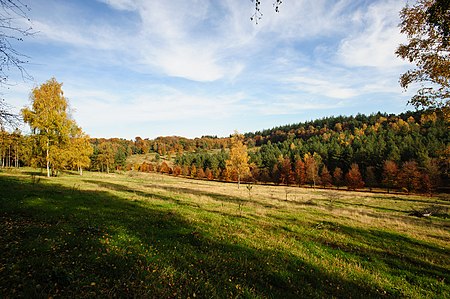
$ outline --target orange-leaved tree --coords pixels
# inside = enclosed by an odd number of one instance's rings
[[[406,161],[408,162],[404,162],[399,173],[398,177],[399,181],[399,185],[407,191],[408,193],[419,189],[421,184],[421,174],[418,167],[417,163],[414,161]]]
[[[388,192],[393,188],[397,186],[398,176],[398,167],[397,165],[394,161],[388,160],[384,162],[383,167],[383,178],[382,182],[386,187]]]
[[[362,178],[361,174],[359,170],[359,166],[355,163],[352,163],[349,172],[347,173],[346,178],[348,188],[353,190],[364,187],[364,182]]]
[[[322,167],[320,179],[323,186],[326,187],[331,186],[332,184],[332,177],[326,165],[325,165]]]
[[[304,184],[305,184],[306,178],[306,170],[305,165],[301,158],[298,156],[296,156],[295,167],[295,175],[296,183],[300,186]]]
[[[343,172],[341,168],[340,167],[336,167],[333,173],[333,179],[334,183],[337,187],[338,188],[342,185],[344,180],[343,179]]]
[[[320,179],[319,174],[319,168],[322,163],[322,160],[320,155],[316,153],[315,152],[312,156],[308,153],[304,155],[304,160],[306,171],[306,178],[307,182],[311,184],[314,188]]]
[[[408,43],[400,45],[395,53],[400,57],[416,64],[416,68],[408,71],[400,77],[400,83],[402,87],[407,88],[412,84],[416,83],[420,83],[420,88],[410,102],[417,107],[421,106],[426,107],[440,107],[444,108],[444,112],[449,110],[450,88],[450,0],[416,0],[413,6],[407,5],[402,10],[400,14],[401,20],[401,32],[405,34],[408,39]]]

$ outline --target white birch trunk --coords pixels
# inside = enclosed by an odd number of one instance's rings
[[[49,140],[47,140],[46,153],[46,163],[47,173],[47,177],[50,177],[50,169],[49,152]]]

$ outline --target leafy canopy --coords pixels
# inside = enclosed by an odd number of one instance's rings
[[[400,13],[401,19],[401,32],[407,35],[408,40],[408,44],[401,44],[395,53],[400,57],[416,65],[416,68],[409,70],[400,76],[400,85],[406,89],[415,83],[419,83],[420,87],[417,92],[409,102],[417,107],[439,107],[449,109],[450,88],[449,90],[450,68],[450,0],[419,0],[412,6],[407,5]]]

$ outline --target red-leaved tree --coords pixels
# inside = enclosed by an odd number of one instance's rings
[[[355,163],[352,163],[349,171],[346,176],[347,185],[349,189],[353,190],[358,189],[364,187],[364,182],[362,178],[362,176],[359,170],[359,166]]]

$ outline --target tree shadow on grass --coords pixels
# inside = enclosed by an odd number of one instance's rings
[[[177,194],[183,194],[201,196],[206,196],[211,198],[217,201],[225,202],[237,204],[246,204],[259,205],[265,208],[277,208],[277,206],[266,203],[244,199],[240,197],[233,196],[210,192],[206,192],[200,190],[183,187],[175,187],[163,185],[155,184],[146,184],[145,187],[159,189],[163,190]],[[187,205],[173,197],[167,197],[163,195],[133,189],[123,185],[109,182],[94,180],[83,180],[86,182],[94,184],[107,189],[135,194],[145,197],[157,197],[163,200],[169,200],[177,202],[177,203]],[[195,204],[192,205],[196,206]]]
[[[327,247],[332,253],[354,258],[356,260],[361,261],[364,267],[376,269],[383,272],[388,276],[395,277],[403,279],[427,292],[421,295],[425,297],[430,297],[443,298],[450,290],[447,283],[450,279],[450,254],[447,248],[440,247],[399,234],[378,229],[364,229],[336,224],[331,222],[322,223],[321,227],[346,235],[342,240],[347,240],[351,239],[351,243],[333,241],[333,239],[318,236],[314,239]]]
[[[214,200],[233,203],[238,204],[247,204],[258,205],[265,208],[272,208],[274,209],[278,207],[272,204],[266,203],[262,203],[258,201],[255,201],[234,196],[211,192],[202,191],[197,189],[193,189],[184,187],[175,187],[163,185],[155,184],[148,184],[145,186],[149,187],[161,189],[171,192],[176,192],[189,194],[201,196],[205,196],[213,198]]]
[[[426,199],[422,199],[409,197],[393,196],[375,196],[372,198],[376,199],[394,202],[394,203],[399,202],[407,202],[423,204],[428,204],[437,203],[445,205],[450,205],[448,201],[448,196],[445,195],[441,196],[430,197]],[[416,194],[412,194],[410,195],[414,195]]]
[[[0,297],[15,297],[42,298],[51,296],[85,298],[98,297],[148,297],[153,298],[194,297],[261,297],[289,298],[358,297],[398,297],[398,293],[386,291],[370,282],[347,280],[334,275],[289,253],[271,249],[258,250],[227,236],[219,238],[204,231],[173,210],[126,200],[105,191],[84,191],[53,184],[33,185],[22,178],[1,175],[0,180],[0,245]]]

